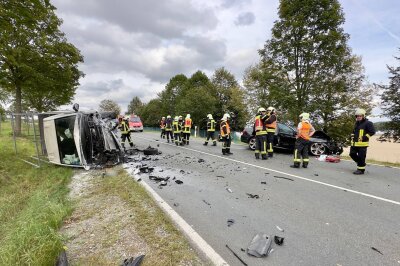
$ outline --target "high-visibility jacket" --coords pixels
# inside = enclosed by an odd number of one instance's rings
[[[182,124],[178,121],[174,121],[172,125],[173,125],[173,133],[181,133],[182,131]]]
[[[302,121],[301,123],[300,121],[298,128],[298,132],[297,137],[305,140],[309,140],[310,138],[310,133],[314,131],[315,131],[313,127],[309,121]]]
[[[225,137],[230,135],[230,127],[228,122],[226,121],[222,121],[220,125],[220,133],[222,137]]]
[[[192,124],[192,119],[190,118],[186,118],[184,124],[183,132],[186,133],[190,133],[190,131]]]
[[[367,119],[363,119],[362,121],[357,121],[354,128],[352,137],[351,146],[360,147],[368,147],[369,143],[369,138],[373,135],[375,134],[375,129],[372,122]]]
[[[120,128],[121,134],[125,134],[129,133],[130,129],[129,128],[129,122],[128,122],[124,120],[122,120],[122,121],[118,127]]]
[[[266,118],[266,116],[257,115],[255,119],[254,129],[256,133],[256,135],[263,135],[267,134],[266,126],[264,122]]]
[[[165,120],[161,120],[160,123],[160,128],[163,129],[165,128]]]
[[[210,132],[215,132],[215,125],[216,123],[214,119],[209,119],[207,123],[207,131]]]
[[[165,124],[165,131],[172,131],[172,123],[173,123],[171,118],[167,118]]]
[[[277,119],[275,114],[271,114],[265,122],[265,124],[267,132],[271,132],[275,133],[275,132],[277,125]]]

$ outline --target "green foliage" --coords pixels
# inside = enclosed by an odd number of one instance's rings
[[[188,79],[185,75],[181,74],[178,74],[170,79],[170,80],[165,87],[165,88],[158,96],[161,102],[160,108],[160,112],[161,116],[171,115],[175,114],[176,110],[176,103],[178,95],[182,94],[186,87],[187,87]]]
[[[46,164],[37,169],[21,161],[15,156],[12,139],[9,134],[0,134],[0,141],[0,183],[0,265],[54,265],[57,257],[63,248],[62,238],[58,231],[64,218],[71,213],[71,206],[67,200],[68,186],[72,173],[71,169]],[[33,153],[34,147],[30,140],[19,138],[19,143],[29,151]],[[6,130],[10,132],[9,124],[5,122],[2,126],[2,131]]]
[[[147,126],[155,127],[159,126],[159,122],[161,119],[162,115],[160,112],[161,99],[152,99],[145,105],[144,106],[141,113],[141,118],[144,125]]]
[[[131,101],[128,106],[128,109],[127,114],[135,114],[139,116],[141,116],[141,112],[144,105],[138,96],[135,96]]]
[[[252,101],[252,107],[265,106],[267,102],[276,108],[281,118],[298,122],[298,115],[303,112],[310,112],[315,123],[329,134],[340,140],[344,141],[351,132],[352,128],[338,128],[338,124],[347,125],[352,119],[350,114],[357,107],[373,108],[371,104],[373,89],[363,85],[364,76],[360,58],[351,54],[351,49],[347,46],[348,35],[343,31],[344,15],[338,0],[280,0],[279,19],[275,23],[272,30],[272,37],[259,52],[261,57],[260,64],[249,68],[246,72],[244,82],[249,91],[248,96]]]
[[[79,84],[79,79],[84,74],[78,70],[78,63],[84,62],[79,50],[67,41],[64,35],[59,29],[62,21],[55,15],[55,7],[51,5],[49,1],[37,0],[23,0],[19,1],[0,1],[0,86],[8,91],[10,96],[14,97],[16,112],[21,112],[21,104],[24,100],[30,107],[40,112],[53,109],[57,106],[69,103],[72,99]]]
[[[121,108],[115,101],[104,99],[106,100],[102,100],[99,105],[99,111],[102,112],[113,112],[117,115],[121,114]]]
[[[392,139],[396,142],[400,142],[400,66],[396,67],[392,67],[388,66],[389,73],[390,75],[389,79],[390,79],[389,85],[378,85],[383,91],[381,97],[384,113],[387,116],[392,120],[387,123],[387,129],[382,138]],[[399,61],[400,63],[400,57],[395,57]]]

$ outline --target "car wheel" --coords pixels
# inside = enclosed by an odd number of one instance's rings
[[[255,137],[254,137],[250,139],[249,142],[249,147],[251,150],[255,150],[255,143],[256,145],[255,141]]]
[[[312,143],[310,147],[310,153],[315,156],[319,156],[320,155],[325,154],[326,150],[326,148],[324,144],[322,143]]]

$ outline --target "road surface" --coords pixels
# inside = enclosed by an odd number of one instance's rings
[[[351,173],[356,169],[354,162],[344,161],[337,163],[321,162],[312,157],[308,169],[293,169],[289,167],[292,162],[292,154],[276,153],[274,158],[264,161],[255,159],[253,152],[243,145],[233,145],[231,151],[235,154],[228,156],[222,156],[220,142],[217,147],[202,145],[203,139],[191,139],[189,146],[177,146],[160,139],[157,133],[136,133],[132,135],[135,144],[140,148],[158,145],[162,153],[157,161],[147,161],[148,165],[156,167],[152,174],[161,177],[170,176],[168,185],[160,188],[159,184],[151,180],[143,173],[142,180],[148,184],[184,219],[231,265],[244,265],[225,247],[226,243],[249,265],[400,265],[400,169],[380,166],[367,166],[366,175],[356,176]],[[277,235],[285,238],[283,246],[272,245],[273,251],[268,257],[260,258],[251,257],[244,252],[253,237],[256,233],[265,233],[273,236]],[[234,219],[235,223],[227,227],[227,219]],[[176,178],[184,182],[179,185],[175,183]],[[258,195],[260,198],[251,198],[248,194]]]

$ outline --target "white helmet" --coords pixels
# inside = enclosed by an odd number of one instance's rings
[[[258,113],[263,112],[267,111],[264,109],[266,108],[261,107],[258,109]]]
[[[125,120],[129,120],[130,118],[131,117],[127,115],[125,116],[124,117]]]
[[[171,118],[171,115],[167,115],[167,118]]]
[[[190,114],[188,114],[187,113],[186,118],[190,118]]]
[[[229,120],[227,119],[230,118],[230,115],[227,113],[226,112],[223,116],[222,120],[225,121]]]
[[[209,119],[213,119],[213,118],[212,114],[208,114],[207,117]]]
[[[174,118],[174,121],[178,121],[179,119],[178,115],[177,117],[176,115]]]
[[[359,108],[357,108],[355,112],[355,115],[360,115],[365,116],[366,112],[365,109]]]
[[[267,108],[267,111],[272,113],[275,112],[275,108],[270,106],[270,107]]]
[[[179,119],[183,119],[183,117],[181,115],[177,118]]]
[[[303,113],[299,115],[300,119],[305,120],[309,120],[310,114],[308,113]]]
[[[162,117],[162,119],[165,119],[165,117]]]

